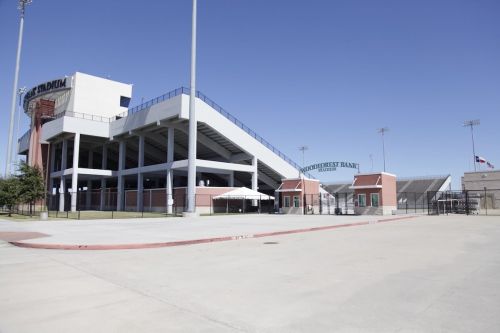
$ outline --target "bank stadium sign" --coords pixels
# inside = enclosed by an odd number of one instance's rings
[[[321,162],[323,163],[318,163],[307,166],[301,169],[300,171],[304,173],[305,172],[316,170],[319,172],[325,172],[336,171],[338,167],[339,168],[347,168],[358,169],[359,172],[359,163],[347,162]]]
[[[30,101],[39,96],[49,93],[55,92],[61,90],[67,89],[71,87],[71,80],[67,77],[62,78],[54,80],[43,83],[37,86],[32,88],[25,94],[23,104],[25,108]]]

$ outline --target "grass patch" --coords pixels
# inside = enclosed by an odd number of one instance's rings
[[[142,213],[142,212],[115,211],[114,211],[82,211],[78,212],[50,212],[49,215],[52,218],[91,220],[94,219],[131,219],[150,218],[175,217],[172,215],[168,215],[164,213],[146,212]]]

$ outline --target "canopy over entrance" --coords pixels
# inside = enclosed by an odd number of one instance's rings
[[[213,197],[213,199],[238,199],[259,200],[274,200],[274,197],[245,187],[241,187],[217,196]]]

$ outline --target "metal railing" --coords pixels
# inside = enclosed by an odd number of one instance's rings
[[[130,108],[125,112],[113,117],[105,117],[75,112],[66,110],[53,116],[56,119],[65,116],[109,123],[116,120],[123,118],[147,109],[152,106],[170,99],[181,94],[190,95],[190,89],[183,86],[134,107]],[[219,105],[199,91],[196,91],[196,97],[197,97],[233,123],[274,153],[298,170],[302,169],[298,164],[251,129],[238,119],[225,110]],[[305,173],[306,176],[310,178],[315,178],[309,173]]]
[[[149,108],[154,105],[159,103],[170,99],[181,94],[185,94],[189,95],[189,89],[185,87],[181,87],[166,93],[158,97],[154,98],[134,107],[130,108],[126,111],[116,116],[117,119],[123,118]]]
[[[117,119],[114,117],[106,117],[102,116],[83,113],[76,112],[72,111],[66,110],[61,112],[54,115],[52,119],[57,119],[65,116],[70,117],[81,119],[96,121],[101,122],[109,123]]]
[[[242,129],[248,134],[274,153],[298,170],[302,169],[298,164],[251,129],[242,122],[205,95],[199,91],[197,91],[195,96],[204,102],[226,118]],[[123,118],[149,108],[154,105],[172,98],[181,94],[190,95],[190,89],[186,87],[181,87],[176,89],[129,109],[129,110],[117,116],[118,117]],[[315,178],[309,173],[305,173],[306,176],[310,178]]]
[[[267,141],[251,129],[238,119],[225,110],[220,106],[202,93],[197,90],[196,96],[201,100],[214,109],[226,118],[242,129],[248,134],[258,141],[271,151],[279,156],[288,163],[298,170],[302,169],[298,164]],[[314,178],[310,173],[306,172],[305,175],[310,178]],[[186,94],[189,95],[189,92]]]

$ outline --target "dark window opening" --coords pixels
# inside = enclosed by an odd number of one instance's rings
[[[128,97],[120,96],[120,106],[123,107],[127,107],[128,109],[131,99],[132,98]]]

